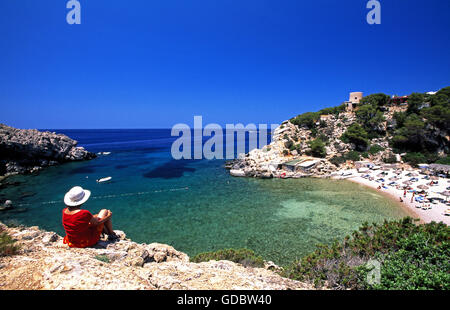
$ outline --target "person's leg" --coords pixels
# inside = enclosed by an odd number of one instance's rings
[[[114,234],[113,227],[112,228],[112,223],[111,219],[108,219],[108,220],[104,222],[104,232],[109,235]],[[99,219],[105,218],[109,214],[109,210],[103,209],[98,214]]]

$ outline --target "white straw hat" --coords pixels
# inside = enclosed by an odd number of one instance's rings
[[[85,190],[79,186],[74,186],[70,191],[65,194],[64,199],[64,203],[68,206],[70,207],[82,205],[84,203],[88,200],[91,194],[90,190]]]

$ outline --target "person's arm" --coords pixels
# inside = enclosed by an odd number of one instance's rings
[[[97,215],[96,215],[92,216],[92,217],[89,222],[89,226],[98,226],[100,223],[98,219]]]
[[[108,212],[106,216],[102,218],[97,215],[99,214],[94,215],[91,220],[90,223],[90,225],[92,225],[96,226],[105,222],[111,218],[112,214],[112,212],[108,210]]]

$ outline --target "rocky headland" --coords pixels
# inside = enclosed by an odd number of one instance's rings
[[[357,168],[357,162],[365,162],[377,165],[396,165],[426,163],[444,161],[450,151],[450,139],[448,106],[450,102],[450,86],[434,94],[420,94],[414,93],[409,96],[398,97],[381,94],[375,94],[364,97],[352,98],[339,106],[323,109],[317,112],[307,112],[285,121],[273,131],[271,144],[255,149],[246,154],[240,154],[238,159],[227,162],[226,166],[232,176],[243,177],[270,178],[289,178],[312,177],[327,178],[339,175],[340,171]]]
[[[0,123],[0,176],[6,176],[16,174],[21,174],[32,173],[40,170],[45,167],[60,164],[65,162],[74,161],[88,160],[96,157],[96,155],[78,146],[76,141],[62,134],[57,134],[53,132],[43,132],[33,129],[28,130],[24,129],[17,129]]]
[[[127,239],[123,231],[115,231],[120,237],[119,241],[111,242],[101,240],[95,247],[82,249],[69,247],[62,242],[63,238],[55,233],[41,230],[37,227],[8,227],[0,223],[0,233],[6,233],[14,239],[19,248],[17,254],[0,257],[0,290],[31,289],[35,290],[72,289],[106,289],[111,290],[122,289],[147,289],[151,290],[160,289],[184,290],[215,289],[226,290],[243,289],[276,290],[295,289],[293,290],[314,289],[310,285],[282,277],[272,270],[280,268],[267,261],[265,269],[248,267],[229,261],[213,261],[198,263],[190,262],[189,256],[168,245],[156,243],[140,244]]]

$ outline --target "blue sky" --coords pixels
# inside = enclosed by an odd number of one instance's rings
[[[362,91],[366,94],[381,92],[398,95],[437,90],[450,84],[449,0],[381,0],[381,25],[369,25],[366,21],[366,0],[318,0],[312,1],[288,0],[207,0],[123,1],[81,0],[82,25],[66,24],[66,0],[0,0],[0,122],[20,128],[169,128],[178,123],[193,124],[193,115],[202,115],[204,123],[277,123],[301,113],[339,104],[347,99],[349,91]]]

